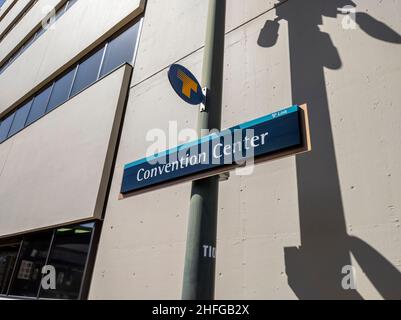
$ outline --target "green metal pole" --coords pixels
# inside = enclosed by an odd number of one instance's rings
[[[183,300],[214,300],[216,255],[217,219],[218,205],[219,175],[200,180],[194,181],[192,185],[185,264],[182,296]],[[201,111],[198,118],[198,129],[200,136],[203,129],[221,129],[222,97],[224,58],[225,25],[226,9],[226,0],[209,0],[209,4],[206,39],[204,53],[202,80],[203,87],[207,89],[206,110]]]

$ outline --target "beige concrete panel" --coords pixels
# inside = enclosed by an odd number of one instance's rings
[[[138,299],[156,297],[163,299],[173,298],[178,299],[181,294],[181,284],[186,235],[187,213],[189,209],[190,183],[183,184],[149,193],[144,194],[118,201],[124,165],[144,156],[151,142],[146,140],[147,132],[152,129],[160,129],[168,132],[169,121],[176,121],[177,130],[195,127],[197,109],[189,106],[179,99],[171,88],[167,78],[167,72],[164,72],[131,90],[112,184],[93,277],[90,298],[97,299],[106,297],[128,299]],[[200,70],[200,55],[195,55],[188,61],[197,74]],[[131,274],[136,272],[137,276],[128,279],[120,274]]]
[[[398,45],[372,37],[359,26],[354,30],[345,30],[341,28],[341,19],[325,19],[322,30],[329,33],[341,59],[343,65],[337,70],[326,69],[325,73],[333,127],[333,131],[344,203],[349,226],[365,226],[379,224],[392,224],[397,217],[401,218],[401,183],[397,177],[401,177],[401,164],[398,160],[401,153],[401,140],[396,137],[401,135],[401,112],[398,106],[401,98],[401,93],[399,89],[401,44]],[[401,7],[397,2],[391,2],[384,6],[377,1],[358,1],[358,12],[367,12],[375,19],[401,34],[401,23],[397,12]],[[378,33],[381,25],[376,25]]]
[[[400,224],[389,224],[384,224],[369,226],[353,227],[349,229],[350,241],[350,248],[353,259],[353,265],[355,268],[355,277],[357,289],[365,299],[394,299],[394,296],[400,296],[400,282],[399,271],[401,267],[401,257],[399,253],[395,248],[400,248],[401,244],[400,229]],[[385,259],[379,257],[384,255]],[[384,260],[392,262],[390,264]]]
[[[289,1],[279,12],[289,21],[292,85],[294,102],[306,101],[309,105],[313,149],[311,153],[298,157],[297,162],[301,246],[297,249],[287,249],[286,264],[291,279],[290,284],[299,298],[340,298],[344,299],[371,298],[379,292],[383,297],[400,299],[401,295],[400,253],[398,249],[401,236],[399,225],[400,212],[399,208],[400,180],[394,177],[401,175],[401,168],[398,159],[401,152],[399,136],[401,114],[397,106],[401,95],[397,87],[400,78],[401,24],[396,12],[400,10],[400,4],[393,1],[383,6],[379,0],[357,1],[356,29],[347,29],[343,27],[344,16],[336,14],[338,2],[323,3],[316,1],[306,6]],[[343,276],[339,272],[344,266],[352,264],[351,254],[357,260],[360,267],[368,276],[360,278],[357,291],[344,291],[341,286]],[[366,232],[359,242],[349,236],[352,231],[362,229]]]
[[[0,235],[4,236],[92,218],[100,218],[102,211],[99,202],[104,203],[104,190],[99,190],[99,186],[106,186],[113,156],[109,149],[115,147],[116,131],[113,125],[118,127],[121,116],[125,94],[123,90],[127,89],[130,67],[126,66],[119,69],[81,93],[2,144],[0,148],[8,154],[0,178]],[[99,194],[103,195],[101,200]]]
[[[56,7],[61,1],[59,0],[40,0],[33,6],[19,22],[6,36],[0,44],[0,61],[3,61],[9,54],[17,46],[24,40],[28,38],[32,35],[32,31],[37,27],[46,16],[48,11],[43,10],[46,8]],[[27,4],[31,1],[23,0]],[[0,30],[0,35],[2,32]]]
[[[233,172],[229,181],[220,184],[219,214],[218,233],[216,297],[220,299],[247,299],[294,298],[294,295],[286,284],[283,244],[291,246],[300,244],[297,187],[295,164],[295,157],[287,158],[256,166],[252,175],[238,176]],[[273,20],[276,15],[272,11],[226,36],[226,45],[223,105],[223,127],[227,128],[281,109],[291,105],[291,86],[289,72],[290,68],[288,48],[287,23],[281,23],[280,38],[275,47],[269,51],[257,45],[258,39],[267,19]]]
[[[235,125],[242,121],[251,120],[282,109],[292,105],[291,96],[290,67],[288,47],[287,24],[282,22],[280,30],[280,36],[276,46],[268,50],[257,45],[258,38],[266,20],[275,18],[273,12],[261,17],[226,36],[226,48],[224,78],[223,105],[223,112],[222,127],[227,128]]]
[[[167,67],[172,63],[199,49],[204,45],[206,24],[207,9],[208,5],[207,1],[200,1],[192,0],[188,1],[174,0],[168,2],[161,0],[149,0],[147,5],[141,42],[139,48],[137,60],[137,68],[133,80],[134,85],[155,73]],[[271,0],[244,1],[240,0],[227,0],[227,12],[226,33],[258,15],[272,8],[275,1]],[[163,55],[157,54],[162,51]]]
[[[195,128],[197,109],[187,105],[178,98],[168,83],[167,71],[163,71],[145,82],[133,88],[128,107],[107,210],[92,285],[91,298],[105,298],[113,291],[112,298],[141,298],[146,296],[147,286],[154,286],[164,290],[153,281],[154,276],[143,275],[142,285],[125,287],[124,279],[116,273],[152,265],[154,261],[151,254],[145,250],[140,254],[126,254],[127,250],[136,250],[151,243],[157,245],[164,244],[173,245],[186,241],[186,225],[190,191],[188,183],[117,201],[121,184],[124,165],[144,156],[151,142],[146,141],[146,133],[153,128],[158,128],[168,132],[169,121],[177,121],[178,130],[188,128]],[[236,269],[232,270],[230,262],[236,263],[231,253],[236,252],[239,243],[253,237],[271,237],[275,234],[296,234],[298,224],[294,166],[294,161],[290,159],[256,167],[257,173],[250,177],[233,177],[227,182],[221,184],[221,195],[219,207],[219,241],[225,244],[224,250],[219,250],[219,262],[218,267],[225,280],[234,284],[225,289],[225,282],[218,282],[218,290],[222,297],[229,297],[236,284],[241,291],[242,281],[238,281]],[[287,49],[285,39],[274,53],[282,56],[280,62],[265,59],[264,50],[255,53],[247,48],[248,43],[242,37],[257,39],[258,34],[264,23],[263,18],[249,30],[235,32],[227,38],[227,42],[224,98],[225,102],[224,117],[224,128],[275,111],[282,106],[289,106],[290,99],[279,101],[272,88],[260,86],[242,96],[237,93],[243,90],[236,87],[237,83],[254,80],[251,75],[258,61],[264,62],[258,74],[266,70],[275,70],[273,75],[261,75],[260,82],[266,77],[281,88],[278,92],[289,90],[289,77],[274,79],[279,73],[279,66],[288,68],[288,60],[285,55],[281,55],[282,48]],[[202,61],[202,50],[181,61],[199,77]],[[111,250],[115,260],[125,259],[123,263],[116,263],[117,269],[107,267]],[[181,286],[174,283],[174,288],[167,297],[175,299],[180,296]],[[181,271],[185,250],[181,250],[179,259],[173,263],[173,268]],[[98,285],[103,279],[102,273],[108,274],[111,280],[105,285]],[[236,68],[243,60],[252,61],[247,68]],[[275,204],[278,211],[262,209],[268,204]],[[166,298],[155,290],[150,297]],[[162,269],[158,271],[165,279],[169,275]],[[253,93],[255,103],[248,101]],[[177,213],[186,219],[174,218]],[[243,253],[238,252],[240,260],[244,258]],[[252,251],[251,255],[258,256],[258,251]],[[263,189],[263,196],[255,190]],[[266,186],[268,178],[271,182]],[[249,89],[249,84],[243,86]],[[162,252],[163,257],[168,253]]]
[[[79,1],[58,21],[55,29],[47,31],[4,72],[0,78],[0,86],[7,89],[8,95],[0,95],[0,113],[19,102],[35,91],[37,87],[46,82],[56,74],[62,71],[83,56],[129,21],[133,19],[143,11],[144,0],[121,0],[116,2],[107,0],[86,0]],[[105,19],[98,18],[105,17]]]
[[[219,240],[217,252],[216,291],[216,299],[253,299],[257,300],[262,299],[272,300],[279,299],[296,299],[296,297],[287,284],[287,279],[285,269],[282,262],[284,259],[284,254],[282,247],[297,241],[293,234],[281,235],[262,237],[255,237],[238,241],[228,240]]]
[[[0,22],[0,36],[4,32],[6,28],[8,28],[11,23],[12,23],[25,7],[29,4],[31,0],[19,0],[11,9],[5,17]],[[0,58],[1,61],[3,59],[1,58]]]

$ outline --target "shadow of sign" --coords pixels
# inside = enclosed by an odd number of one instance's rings
[[[352,253],[369,279],[382,296],[387,299],[401,299],[401,273],[378,252],[363,241],[347,234],[346,224],[340,186],[325,80],[324,69],[338,70],[343,65],[338,51],[328,34],[318,28],[323,22],[323,16],[336,18],[339,13],[338,8],[355,5],[351,0],[335,0],[325,1],[315,0],[303,1],[281,0],[276,7],[277,18],[273,21],[267,21],[259,36],[258,45],[265,48],[273,47],[278,40],[279,20],[288,21],[290,56],[292,96],[294,104],[298,101],[307,102],[309,107],[310,128],[313,151],[307,154],[299,155],[296,160],[299,204],[301,247],[285,248],[285,263],[289,284],[299,299],[363,299],[357,290],[344,290],[341,285],[344,275],[340,272],[345,265],[352,265],[350,253]],[[401,36],[383,23],[365,13],[356,13],[356,22],[363,31],[378,40],[401,44]]]

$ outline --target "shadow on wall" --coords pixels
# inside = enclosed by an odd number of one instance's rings
[[[314,0],[280,0],[276,7],[277,18],[273,21],[267,21],[259,36],[258,45],[266,48],[274,46],[278,38],[279,21],[283,19],[288,22],[293,104],[308,103],[313,149],[310,153],[298,156],[296,160],[299,203],[301,247],[285,248],[285,262],[289,285],[300,299],[363,299],[357,290],[343,290],[342,281],[345,276],[341,272],[344,266],[351,265],[351,252],[367,276],[384,299],[401,299],[401,273],[379,253],[363,241],[347,234],[332,132],[324,72],[324,68],[338,70],[343,65],[340,56],[328,33],[321,32],[318,26],[322,24],[323,16],[336,18],[339,13],[338,8],[355,5],[351,0],[332,0],[328,1]],[[379,40],[400,44],[401,36],[384,24],[365,13],[357,13],[355,22],[369,35]]]

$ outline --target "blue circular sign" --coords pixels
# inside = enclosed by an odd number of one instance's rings
[[[198,81],[195,77],[189,70],[182,66],[178,64],[173,64],[170,68],[168,73],[168,77],[171,84],[176,93],[186,102],[192,105],[198,105],[204,101],[204,97],[201,86]]]

